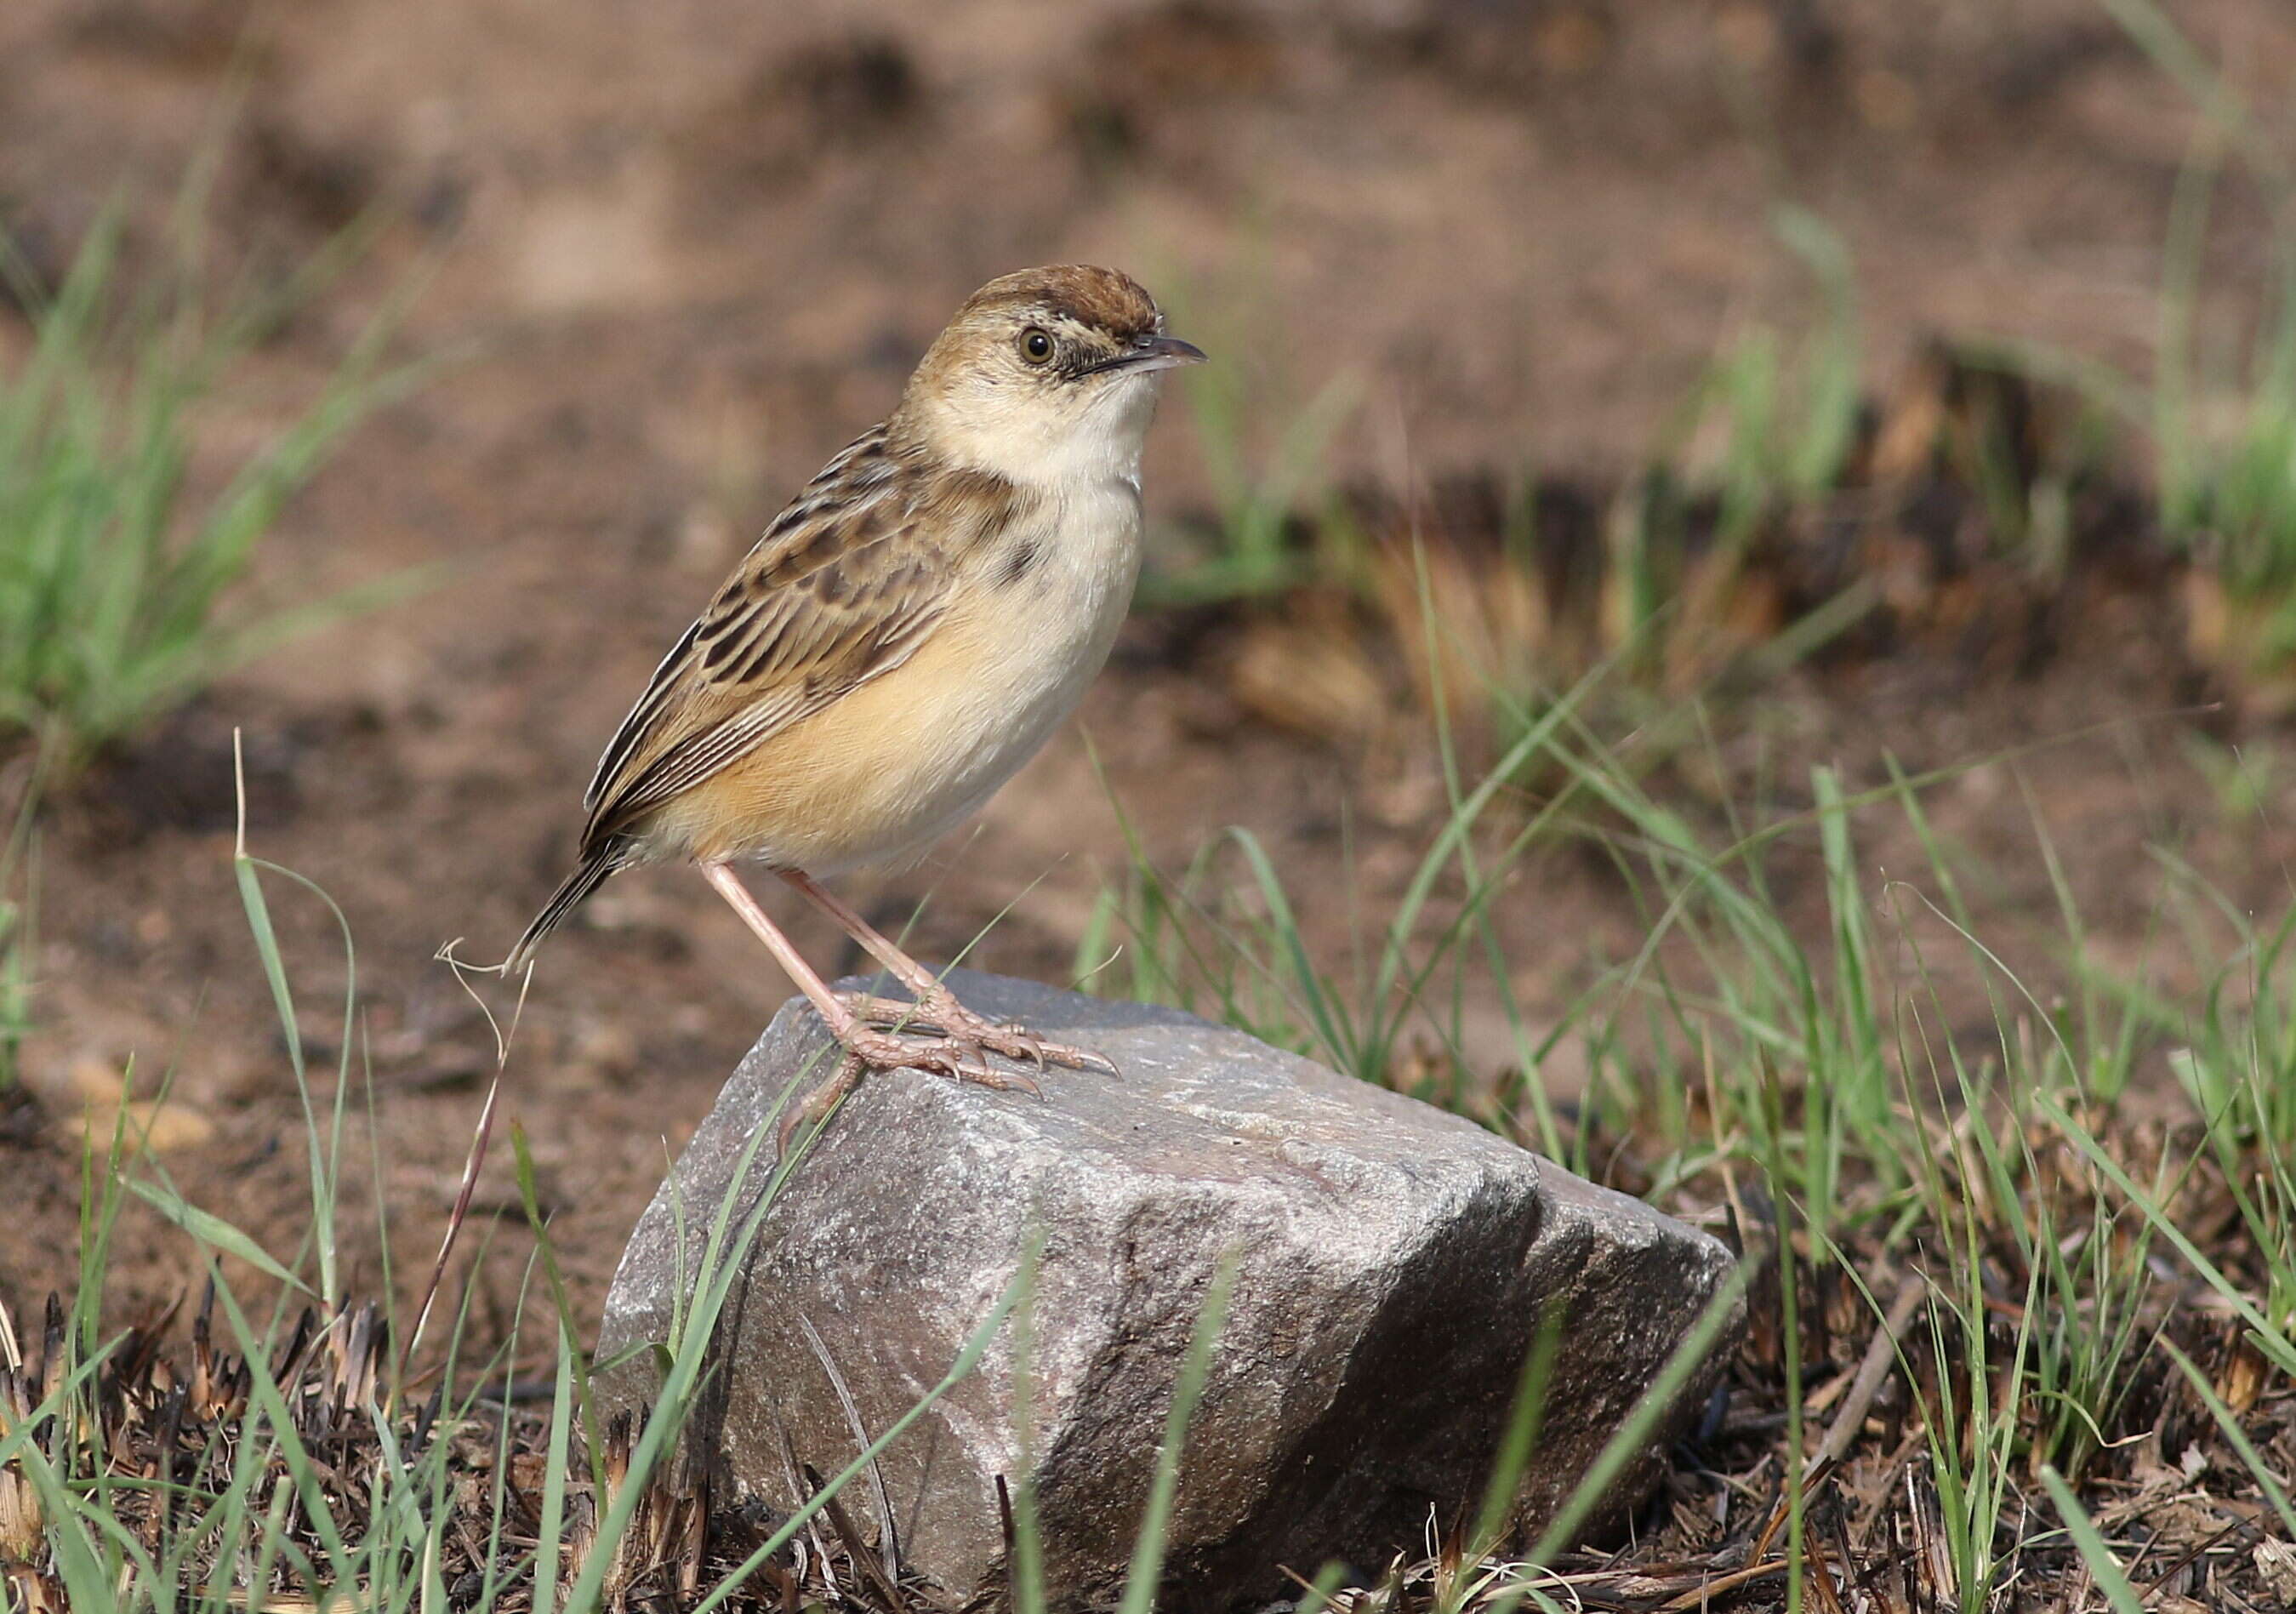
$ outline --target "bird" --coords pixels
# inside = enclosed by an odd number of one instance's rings
[[[890,414],[840,450],[774,520],[661,661],[603,753],[586,792],[578,861],[498,968],[507,976],[606,879],[640,864],[691,860],[818,1012],[843,1055],[832,1077],[783,1120],[783,1148],[800,1118],[820,1121],[867,1071],[912,1068],[996,1088],[1040,1091],[1026,1075],[997,1070],[987,1057],[1115,1073],[1105,1058],[980,1014],[823,882],[859,867],[900,867],[978,811],[1067,719],[1108,658],[1142,563],[1142,453],[1165,373],[1206,360],[1198,347],[1168,333],[1157,302],[1128,274],[1086,265],[1055,265],[1004,274],[974,291],[922,356]],[[833,922],[911,993],[914,1003],[833,990],[807,963],[736,872],[745,864],[768,870]]]

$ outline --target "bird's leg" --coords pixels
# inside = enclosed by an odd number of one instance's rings
[[[853,1004],[858,1016],[873,1023],[914,1024],[940,1031],[954,1041],[993,1051],[1016,1060],[1117,1075],[1113,1061],[1090,1051],[1049,1042],[1026,1028],[990,1020],[965,1007],[939,978],[873,926],[859,912],[801,871],[780,870],[781,877],[837,923],[913,994],[914,1004],[859,995]]]
[[[816,973],[761,907],[728,864],[706,861],[699,865],[704,877],[746,922],[813,1005],[846,1055],[838,1072],[816,1097],[783,1122],[781,1141],[785,1150],[790,1133],[800,1118],[820,1118],[869,1069],[914,1069],[935,1072],[1003,1090],[1037,1091],[1026,1077],[996,1071],[957,1038],[940,1040],[905,1037],[870,1026]]]

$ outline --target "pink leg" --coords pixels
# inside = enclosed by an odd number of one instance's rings
[[[740,915],[813,1005],[846,1055],[835,1077],[815,1096],[783,1121],[780,1142],[784,1151],[794,1127],[801,1118],[819,1121],[868,1069],[913,1069],[933,1071],[999,1089],[1036,1091],[1028,1078],[998,1073],[958,1041],[903,1037],[870,1027],[811,969],[726,863],[707,861],[699,865],[704,877]]]
[[[854,1005],[861,1018],[889,1024],[913,1023],[940,1030],[952,1040],[994,1051],[1013,1059],[1117,1075],[1115,1065],[1103,1055],[1044,1040],[1023,1028],[999,1023],[964,1007],[939,978],[878,930],[856,909],[801,871],[783,870],[780,876],[844,930],[914,995],[914,1005],[859,996]]]

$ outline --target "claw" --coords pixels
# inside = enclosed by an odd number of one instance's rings
[[[987,1022],[980,1028],[967,1026],[960,1035],[1008,1058],[1033,1063],[1040,1073],[1054,1066],[1113,1076],[1118,1074],[1115,1065],[1104,1056],[1091,1051],[1046,1040],[1022,1028]]]
[[[1062,1051],[1074,1056],[1074,1061],[1070,1068],[1111,1077],[1121,1077],[1120,1068],[1111,1059],[1093,1050],[1076,1048],[1066,1048]]]
[[[1035,1079],[1023,1073],[997,1071],[990,1068],[986,1075],[969,1076],[965,1078],[996,1091],[1017,1092],[1039,1100],[1043,1098],[1042,1089]]]
[[[997,1069],[987,1058],[991,1051],[1015,1057],[1009,1050],[1023,1035],[983,1020],[994,1039],[975,1038],[968,1027],[954,1030],[939,1024],[939,1015],[914,1004],[854,994],[841,999],[858,1021],[838,1038],[844,1051],[836,1072],[782,1119],[777,1135],[777,1158],[784,1159],[800,1126],[819,1125],[865,1076],[873,1070],[913,1069],[931,1073],[997,1091],[1021,1093],[1041,1101],[1044,1095],[1038,1083],[1026,1073]],[[878,1028],[885,1023],[926,1027],[939,1035],[924,1036]],[[1054,1062],[1066,1051],[1049,1046]]]
[[[1113,1077],[1121,1074],[1113,1061],[1095,1052],[1050,1041],[1023,1027],[996,1021],[970,1010],[944,987],[917,1002],[854,993],[841,998],[863,1023],[873,1028],[914,1028],[936,1033],[979,1055],[984,1051],[1034,1065],[1040,1075],[1055,1066]]]

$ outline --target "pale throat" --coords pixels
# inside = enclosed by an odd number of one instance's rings
[[[1075,397],[972,394],[932,410],[929,430],[933,446],[952,459],[999,475],[1017,484],[1062,496],[1086,487],[1120,483],[1137,494],[1144,439],[1155,406],[1158,376],[1144,375],[1109,381],[1095,393]]]

